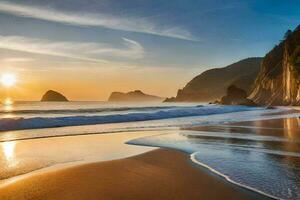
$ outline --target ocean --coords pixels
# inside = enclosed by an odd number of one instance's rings
[[[63,102],[59,103],[31,102],[16,102],[10,106],[2,106],[0,110],[0,143],[15,141],[30,141],[35,139],[69,137],[79,137],[83,135],[103,134],[146,131],[152,131],[159,130],[161,134],[142,137],[129,141],[128,144],[143,145],[157,147],[163,147],[175,149],[189,153],[193,162],[219,175],[230,182],[277,199],[300,199],[300,147],[298,148],[300,141],[296,134],[300,131],[296,128],[290,130],[288,126],[280,127],[266,123],[257,124],[257,120],[279,120],[283,118],[291,118],[293,125],[298,125],[299,112],[292,112],[292,108],[280,107],[269,109],[261,107],[229,106],[189,103],[176,104],[172,103],[150,103],[144,104],[138,103],[122,104],[103,102]]]

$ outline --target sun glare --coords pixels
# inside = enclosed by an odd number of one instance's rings
[[[17,144],[13,141],[11,142],[5,142],[1,144],[0,149],[2,149],[2,151],[7,161],[10,161],[14,159],[15,149],[15,145]]]
[[[10,99],[12,98],[6,98],[3,103],[5,106],[11,106],[13,103],[14,102]]]
[[[16,80],[16,76],[14,74],[8,73],[6,73],[2,75],[1,78],[1,84],[6,87],[11,87],[15,84]]]

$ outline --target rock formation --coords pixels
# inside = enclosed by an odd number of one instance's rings
[[[147,101],[151,102],[155,101],[158,102],[162,102],[163,98],[157,96],[151,95],[146,94],[139,90],[134,90],[136,91],[127,92],[129,93],[115,92],[111,93],[110,97],[109,97],[108,101],[113,102],[138,102],[142,101],[145,102]]]
[[[266,105],[300,105],[300,38],[300,26],[293,31],[288,31],[284,39],[280,44],[275,46],[264,58],[262,62],[261,68],[254,85],[251,93],[249,97],[255,102],[259,104]]]
[[[223,68],[219,68],[208,70],[199,75],[193,79],[182,89],[178,90],[177,97],[169,98],[164,101],[169,102],[203,102],[214,101],[215,99],[219,99],[226,94],[226,90],[229,86],[233,84],[242,89],[248,92],[250,91],[250,88],[254,81],[259,71],[262,58],[248,58]]]
[[[50,90],[46,92],[42,97],[41,101],[45,102],[46,101],[68,101],[68,100],[65,96],[58,92],[51,90]]]
[[[256,104],[251,100],[247,98],[247,94],[245,90],[239,88],[234,85],[232,85],[227,88],[227,92],[226,95],[221,98],[220,102],[216,102],[225,105],[240,105],[255,106]]]

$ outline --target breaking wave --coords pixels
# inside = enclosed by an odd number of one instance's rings
[[[241,106],[220,106],[213,105],[209,106],[198,106],[176,107],[169,107],[155,108],[151,107],[145,108],[133,108],[136,109],[147,109],[150,111],[138,112],[116,113],[102,115],[86,116],[82,115],[74,116],[52,117],[42,117],[22,118],[24,117],[16,118],[4,118],[0,119],[0,131],[15,130],[29,129],[46,128],[59,127],[70,126],[87,125],[102,124],[111,123],[132,122],[137,121],[160,120],[165,119],[187,117],[208,115],[229,113],[236,112],[258,110],[264,109],[264,108]],[[45,112],[54,112],[53,111],[42,111]],[[58,112],[64,112],[62,109]],[[80,112],[87,112],[84,110]],[[123,108],[116,108],[119,109],[125,109]],[[17,111],[20,112],[25,112],[23,111]]]

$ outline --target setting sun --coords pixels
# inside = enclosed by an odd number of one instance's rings
[[[16,81],[16,77],[15,75],[10,73],[5,73],[7,74],[3,74],[1,77],[1,84],[6,87],[10,87],[14,85]]]

